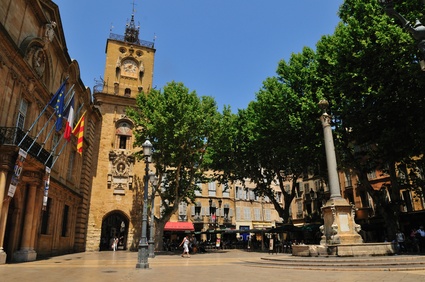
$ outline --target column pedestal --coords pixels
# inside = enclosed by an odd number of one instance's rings
[[[322,209],[322,213],[324,218],[324,224],[321,229],[323,235],[320,244],[323,245],[352,244],[363,243],[363,239],[358,233],[361,229],[360,225],[356,224],[354,220],[355,216],[355,210],[353,206],[349,204],[346,200],[340,197],[335,198],[331,198]]]
[[[5,253],[3,249],[1,249],[0,252],[0,265],[3,264],[7,263],[6,262],[7,255],[6,252]]]
[[[13,257],[13,261],[16,262],[26,262],[35,261],[37,257],[37,254],[35,250],[31,249],[23,249],[14,253]]]
[[[36,195],[37,187],[35,184],[31,184],[28,189],[28,197],[26,205],[26,210],[24,222],[21,242],[21,246],[20,250],[15,252],[13,255],[13,261],[17,262],[21,262],[36,261],[37,254],[32,243],[35,241],[31,239],[35,236],[35,231],[33,232],[33,225],[35,210]]]

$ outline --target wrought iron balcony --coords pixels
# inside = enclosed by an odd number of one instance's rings
[[[134,43],[138,45],[150,48],[154,48],[154,43],[152,42],[142,40],[138,39]],[[124,35],[114,34],[115,33],[110,33],[109,38],[112,39],[122,41],[123,41],[124,43],[125,39]]]
[[[51,167],[54,155],[50,152],[44,149],[42,145],[36,142],[34,142],[34,138],[28,135],[27,135],[20,145],[20,148],[26,151],[33,157],[37,160],[49,167]],[[0,127],[0,145],[8,145],[17,146],[25,136],[25,132],[21,129],[17,127]]]

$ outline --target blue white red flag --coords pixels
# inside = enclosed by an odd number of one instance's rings
[[[74,96],[72,96],[72,98],[67,109],[65,110],[65,114],[64,114],[67,120],[66,123],[64,134],[64,138],[69,142],[70,142],[73,129],[73,125],[75,117],[74,108]]]

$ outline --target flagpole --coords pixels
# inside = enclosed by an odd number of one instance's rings
[[[34,139],[32,143],[26,151],[27,152],[29,152],[33,145],[34,145],[38,138],[45,129],[47,127],[48,123],[55,114],[55,112],[53,112],[48,121],[48,122],[45,123],[42,128],[38,133]],[[64,99],[65,98],[69,95],[70,91],[74,88],[74,83],[72,86],[65,95]],[[59,117],[57,118],[61,118],[63,117]],[[69,106],[69,103],[68,104]],[[41,149],[40,150],[41,152]]]
[[[64,149],[67,143],[66,141],[62,146],[62,147],[59,152],[54,159],[50,168],[52,168],[59,157]],[[49,157],[46,162],[45,164],[46,166],[48,159],[49,161],[50,156]],[[59,142],[58,143],[59,145]]]
[[[55,125],[53,125],[50,130],[43,143],[42,144],[40,149],[37,155],[38,156],[41,152],[45,145],[45,144],[50,137],[52,133],[54,128],[55,128]],[[72,95],[67,104],[65,107],[66,108],[68,108],[69,105],[72,100],[73,96],[74,98],[75,92],[73,91]],[[48,123],[55,113],[53,113],[52,116],[51,116],[46,124],[47,125]],[[72,89],[71,87],[70,91]]]
[[[44,147],[45,143],[53,130],[54,126],[50,129],[50,130],[47,137],[46,138],[42,144],[39,151],[37,155],[38,156]],[[52,118],[55,114],[56,113],[52,113],[52,114],[46,123],[46,124],[49,123]],[[29,150],[33,145],[35,141],[31,144],[31,145],[28,150],[29,152]]]
[[[62,137],[54,147],[50,153],[50,154],[45,163],[45,166],[52,155],[52,153],[56,150],[57,146],[61,143],[59,142],[63,139]],[[54,161],[51,167],[53,167],[54,162],[56,162],[57,159],[60,155],[64,148],[67,143],[66,141],[62,146],[62,147],[58,155],[56,155],[56,159],[54,159]],[[84,103],[82,103],[77,111],[76,115],[77,114],[78,116],[78,114],[81,110],[84,105]]]
[[[47,104],[46,104],[42,111],[41,111],[39,115],[27,131],[23,138],[21,140],[18,145],[19,148],[20,146],[26,137],[28,136],[29,132],[30,132],[41,117],[48,107],[50,103],[50,102]],[[68,78],[68,76],[61,85],[57,92],[55,94],[52,98],[59,94],[62,90],[63,87],[65,87],[65,83],[67,82]]]

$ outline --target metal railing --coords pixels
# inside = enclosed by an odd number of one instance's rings
[[[42,145],[37,142],[34,142],[34,138],[29,135],[25,136],[25,132],[21,129],[17,127],[0,127],[0,145],[8,145],[17,146],[21,141],[20,148],[26,151],[33,157],[37,160],[49,167],[51,167],[54,155],[50,152],[44,149]]]
[[[131,44],[136,44],[142,46],[150,48],[154,48],[154,42],[147,41],[138,39],[137,38],[136,42],[135,42]],[[112,39],[121,41],[125,42],[125,38],[124,35],[114,34],[115,33],[110,33],[109,38]]]

